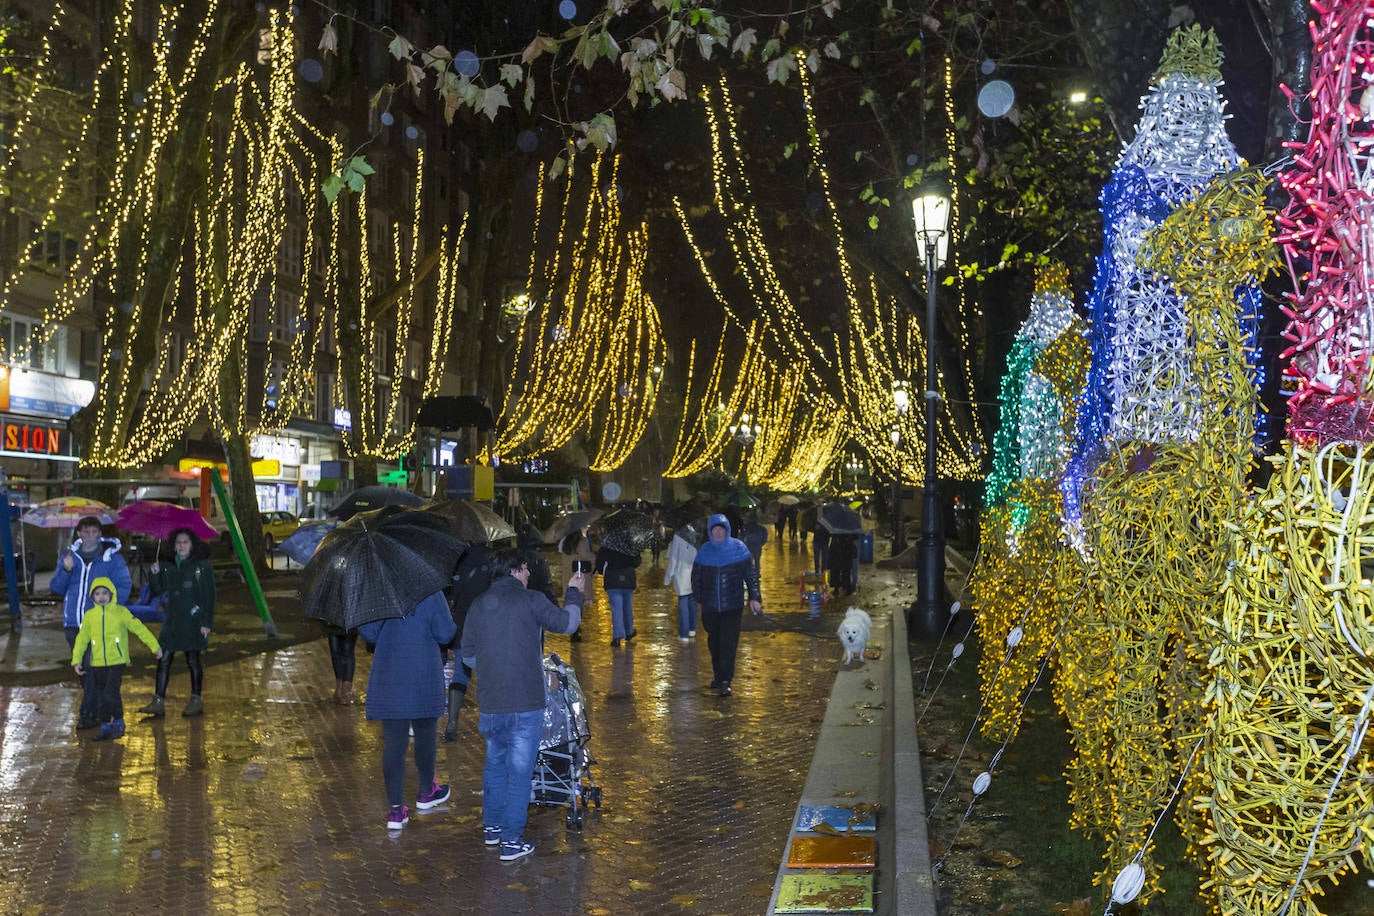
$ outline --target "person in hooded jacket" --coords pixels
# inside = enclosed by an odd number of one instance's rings
[[[732,537],[729,521],[722,513],[708,518],[709,539],[698,549],[691,573],[692,595],[700,606],[702,625],[707,631],[713,669],[713,678],[710,687],[721,696],[730,696],[745,600],[754,613],[761,613],[762,607],[758,573],[749,549],[741,540]]]
[[[165,617],[159,632],[159,640],[164,653],[159,660],[155,680],[155,697],[139,711],[155,718],[165,716],[165,699],[173,657],[177,651],[183,652],[191,681],[191,694],[182,713],[184,718],[202,715],[203,666],[200,654],[208,648],[208,637],[214,625],[216,591],[208,546],[187,527],[172,532],[173,558],[171,563],[155,562],[151,568],[151,583],[155,592],[166,595]]]
[[[114,589],[113,601],[118,603],[130,595],[132,579],[118,539],[102,537],[100,520],[92,515],[79,519],[74,541],[61,557],[51,579],[50,588],[54,594],[63,596],[63,627],[69,647],[73,647],[85,614],[93,605],[90,593],[92,581],[103,576],[110,580]],[[82,694],[77,729],[93,728],[100,724],[97,718],[98,694],[88,656],[82,663],[84,673],[80,675]]]
[[[121,692],[122,678],[130,658],[131,632],[144,642],[159,660],[163,653],[157,641],[143,623],[115,599],[115,584],[107,577],[99,576],[92,581],[90,590],[93,606],[84,618],[72,651],[71,663],[77,675],[82,676],[89,669],[93,674],[98,688],[100,730],[94,740],[111,740],[121,738],[125,733],[124,713]]]

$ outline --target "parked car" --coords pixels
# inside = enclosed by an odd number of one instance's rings
[[[294,514],[284,511],[270,511],[261,513],[261,519],[265,549],[270,553],[276,545],[298,529],[302,523]]]

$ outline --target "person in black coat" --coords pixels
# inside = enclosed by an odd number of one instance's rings
[[[474,600],[488,589],[493,579],[491,564],[494,553],[488,545],[475,543],[470,545],[460,560],[445,595],[456,630],[456,636],[446,649],[455,648],[460,644],[468,609]],[[456,741],[460,713],[471,678],[471,669],[458,657],[454,665],[452,678],[447,690],[446,719],[443,739],[446,743]]]
[[[855,591],[854,568],[857,552],[857,536],[849,534],[834,534],[830,536],[828,551],[829,575],[829,583],[835,594],[853,595]]]
[[[542,554],[543,536],[539,529],[528,522],[521,530],[518,537],[518,549],[528,565],[530,573],[527,588],[544,594],[552,601],[557,602],[557,595],[552,579],[550,566]]]
[[[637,585],[636,568],[642,563],[640,554],[630,555],[602,546],[596,553],[595,570],[603,576],[603,585],[612,611],[612,633],[611,646],[618,648],[622,639],[629,641],[638,634],[634,626],[632,600]]]

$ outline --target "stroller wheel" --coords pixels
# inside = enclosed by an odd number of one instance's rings
[[[581,810],[574,810],[570,809],[565,818],[565,822],[568,829],[574,829],[581,830],[583,826],[583,815]]]
[[[600,787],[593,787],[591,790],[591,796],[592,802],[598,809],[601,805],[602,799],[602,791]]]

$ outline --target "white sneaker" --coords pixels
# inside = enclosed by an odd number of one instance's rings
[[[694,637],[697,635],[697,631],[694,629],[689,631],[689,635],[690,637]]]

